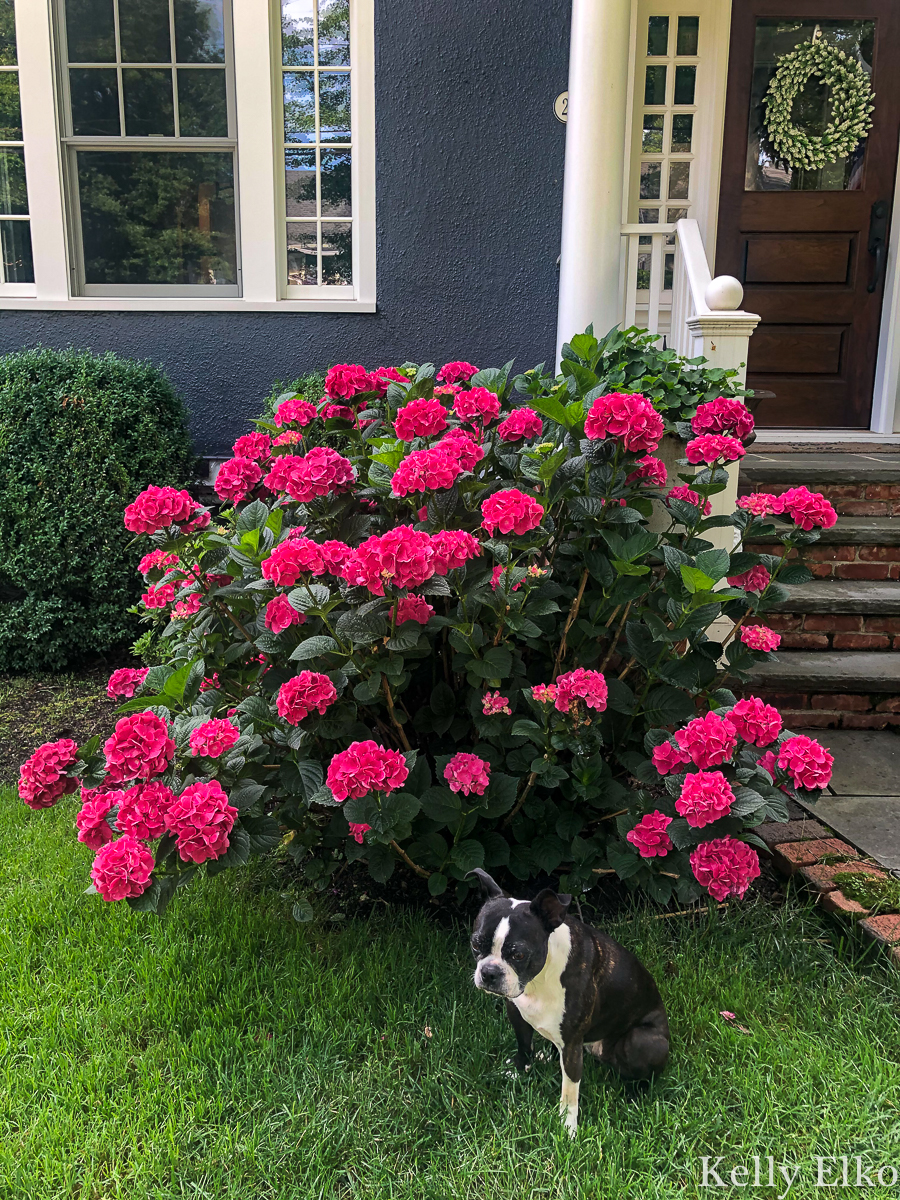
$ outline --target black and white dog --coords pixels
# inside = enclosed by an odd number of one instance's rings
[[[487,897],[476,919],[471,945],[477,964],[474,981],[477,988],[505,998],[507,1015],[515,1031],[518,1051],[513,1061],[524,1072],[530,1056],[534,1030],[555,1045],[560,1055],[562,1078],[560,1113],[572,1137],[576,1132],[584,1047],[627,1079],[646,1079],[665,1066],[669,1052],[669,1031],[665,1009],[654,979],[636,957],[609,936],[565,913],[572,897],[544,889],[531,901],[509,898],[485,871],[474,870]]]

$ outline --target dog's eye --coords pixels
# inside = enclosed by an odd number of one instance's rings
[[[514,952],[511,956],[513,961],[522,961],[525,957],[525,953],[520,950]]]

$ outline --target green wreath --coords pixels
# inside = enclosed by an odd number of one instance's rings
[[[849,155],[872,127],[873,94],[868,76],[861,66],[838,48],[820,40],[804,43],[781,57],[764,99],[767,134],[775,153],[792,167],[815,170]],[[792,104],[812,74],[818,76],[831,88],[831,119],[823,134],[816,136],[808,135],[794,125],[792,117]]]

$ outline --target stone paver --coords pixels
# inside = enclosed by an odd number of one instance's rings
[[[837,795],[858,797],[889,796],[900,796],[900,737],[889,732],[839,730],[825,730],[816,734],[816,739],[829,749],[835,759],[829,790]],[[900,692],[900,664],[898,664],[896,682],[898,692]],[[899,593],[900,585],[895,585]]]
[[[803,819],[782,823],[769,823],[756,827],[753,832],[762,839],[771,851],[779,844],[815,839],[829,838],[829,831],[817,821],[812,819]]]
[[[757,486],[766,483],[783,483],[786,473],[795,485],[805,484],[813,488],[827,484],[858,484],[869,479],[882,483],[900,483],[900,456],[889,452],[815,453],[767,453],[762,442],[757,450],[746,455],[741,464],[741,480]]]
[[[858,651],[848,652],[822,650],[817,652],[793,651],[782,652],[755,667],[751,674],[751,685],[781,692],[846,692],[851,693],[900,692],[900,661],[893,651],[877,652]]]
[[[835,838],[828,838],[809,841],[779,844],[775,849],[774,856],[776,864],[785,874],[793,874],[804,866],[809,866],[826,858],[842,860],[852,860],[857,857],[857,853],[852,846]]]
[[[857,614],[884,616],[900,615],[900,586],[893,580],[826,580],[813,581],[807,584],[788,586],[789,598],[775,606],[773,611],[789,613]]]

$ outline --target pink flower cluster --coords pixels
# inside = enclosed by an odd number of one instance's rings
[[[269,434],[259,431],[255,431],[238,437],[233,445],[233,452],[236,457],[251,459],[255,461],[264,461],[270,457],[272,444],[272,440]]]
[[[282,402],[274,412],[274,422],[279,428],[289,424],[305,427],[316,417],[317,413],[315,405],[299,395]]]
[[[442,530],[432,535],[431,540],[433,555],[434,573],[441,576],[446,576],[449,570],[461,567],[469,560],[481,556],[482,546],[474,535],[462,530]]]
[[[699,494],[682,483],[670,489],[667,494],[665,499],[678,499],[699,507],[701,502],[701,498]],[[703,511],[702,515],[706,517],[710,515],[712,510],[712,506],[710,500],[705,500],[703,507]]]
[[[277,586],[293,586],[301,574],[321,575],[325,573],[327,568],[322,553],[322,547],[310,538],[300,536],[288,538],[275,546],[272,552],[261,564],[262,576]]]
[[[435,573],[434,552],[430,535],[402,524],[382,535],[372,535],[351,553],[342,569],[342,577],[355,586],[364,586],[375,595],[384,595],[384,585],[386,581],[399,588],[417,588]]]
[[[672,741],[668,740],[654,747],[651,755],[653,764],[660,775],[665,775],[669,773],[679,773],[682,767],[691,762],[691,757]]]
[[[345,399],[349,400],[359,394],[381,389],[373,385],[372,376],[361,366],[357,364],[337,364],[326,373],[324,388],[326,395],[333,400]]]
[[[777,766],[790,774],[796,787],[808,790],[824,789],[830,781],[834,759],[828,750],[815,740],[802,734],[786,740],[780,745],[777,760]]]
[[[217,494],[222,500],[229,500],[235,503],[245,500],[252,489],[262,479],[262,469],[252,457],[236,457],[221,464],[216,476],[214,487]]]
[[[365,823],[355,823],[349,822],[348,824],[351,837],[359,844],[363,843],[365,833],[371,829],[371,826]]]
[[[693,719],[683,729],[676,731],[674,736],[679,748],[689,756],[694,765],[704,768],[718,765],[731,759],[737,744],[737,739],[734,726],[714,713],[710,712],[704,716]]]
[[[724,462],[736,461],[745,455],[745,450],[739,439],[728,435],[712,434],[704,434],[688,442],[685,448],[685,453],[689,462],[694,464],[705,463],[710,465],[720,460]]]
[[[495,592],[503,580],[505,573],[507,577],[504,583],[504,590],[514,592],[520,589],[522,581],[517,582],[510,587],[509,568],[506,568],[502,565],[498,564],[492,570],[490,585],[492,590]]]
[[[469,390],[458,392],[454,400],[454,411],[461,420],[469,422],[480,420],[485,427],[500,414],[500,403],[497,395],[482,387],[476,387]]]
[[[153,570],[175,565],[179,562],[177,554],[167,552],[160,549],[155,549],[141,558],[138,567],[138,573],[145,577]]]
[[[490,764],[475,754],[460,752],[451,758],[445,767],[443,775],[454,793],[483,795],[489,786]]]
[[[18,785],[19,795],[26,805],[36,810],[52,806],[63,795],[72,793],[77,788],[77,780],[68,776],[65,772],[78,760],[78,746],[72,739],[62,739],[55,742],[42,744],[21,767]]]
[[[648,399],[638,394],[611,393],[597,399],[593,403],[585,421],[585,434],[587,438],[596,440],[611,436],[619,439],[624,449],[631,452],[656,450],[664,431],[664,421]]]
[[[164,608],[174,601],[175,589],[172,583],[163,583],[157,586],[151,585],[141,597],[142,602],[147,609]]]
[[[727,836],[703,842],[690,854],[691,868],[698,882],[719,902],[723,901],[729,896],[743,897],[752,881],[760,875],[759,859],[757,854],[746,842]]]
[[[540,684],[532,687],[532,696],[538,703],[554,703],[557,696],[557,688],[555,684]]]
[[[770,573],[766,567],[761,564],[757,564],[740,574],[728,577],[729,586],[740,587],[749,592],[761,593],[767,588],[771,579]]]
[[[370,381],[372,385],[372,390],[377,391],[381,396],[385,395],[391,382],[409,383],[409,379],[393,366],[382,366],[377,368],[370,374]]]
[[[131,532],[152,534],[175,524],[183,524],[189,522],[198,507],[187,492],[170,487],[159,487],[151,485],[144,491],[125,509],[124,520],[125,525]]]
[[[400,463],[391,480],[393,492],[397,496],[405,496],[412,492],[450,488],[462,472],[462,468],[458,459],[449,454],[439,446],[412,452]]]
[[[758,651],[769,652],[777,650],[782,636],[765,626],[744,626],[740,634],[740,640],[750,648]]]
[[[218,781],[207,782],[198,782],[188,786],[170,806],[165,815],[166,828],[176,837],[179,854],[182,859],[196,864],[221,857],[228,848],[230,834],[239,811],[232,806]]]
[[[409,621],[415,621],[425,626],[436,611],[423,597],[416,595],[409,595],[397,601],[396,612],[396,625],[400,625]]]
[[[128,699],[132,698],[135,692],[143,683],[150,668],[137,669],[131,668],[120,668],[112,673],[107,684],[107,696],[111,699],[123,698]]]
[[[489,496],[480,504],[483,517],[482,525],[492,536],[497,528],[503,536],[512,533],[521,536],[540,525],[544,515],[544,509],[537,500],[517,489],[505,489]]]
[[[140,840],[152,840],[162,835],[166,829],[165,817],[175,799],[173,792],[159,781],[148,781],[134,786],[122,795],[116,820],[117,827],[121,832],[127,833]]]
[[[447,410],[437,399],[418,398],[410,402],[398,411],[394,426],[397,437],[408,443],[417,437],[430,437],[445,430],[447,426]]]
[[[277,635],[293,625],[305,623],[306,619],[305,615],[294,608],[287,597],[283,595],[277,595],[266,604],[265,615],[265,625],[272,633]]]
[[[98,852],[91,870],[91,880],[104,901],[113,902],[127,898],[140,896],[147,888],[154,865],[153,856],[141,842],[128,834],[103,846]]]
[[[656,487],[665,487],[667,483],[667,471],[665,465],[661,460],[651,456],[647,456],[637,461],[636,469],[626,476],[626,483],[645,481]]]
[[[276,493],[285,492],[293,499],[305,503],[315,498],[346,490],[355,479],[355,473],[349,460],[329,447],[318,446],[309,451],[305,456],[285,455],[275,460],[264,481],[266,487]]]
[[[606,680],[600,672],[579,667],[572,671],[558,676],[556,682],[556,692],[554,700],[556,709],[567,714],[573,711],[573,706],[581,698],[587,707],[601,712],[606,709],[608,690]]]
[[[200,610],[201,606],[201,598],[199,593],[195,591],[189,593],[186,597],[175,604],[172,611],[172,616],[179,619],[186,619],[197,614]]]
[[[282,718],[295,727],[312,712],[316,711],[322,716],[328,707],[336,701],[337,693],[334,682],[326,675],[308,670],[304,670],[284,683],[279,690],[276,702],[277,709]]]
[[[656,856],[665,857],[674,846],[666,830],[673,820],[658,810],[643,816],[640,822],[626,835],[626,839],[638,848],[641,857],[648,858]]]
[[[675,802],[676,811],[685,818],[690,827],[701,828],[728,814],[735,799],[732,789],[722,772],[718,771],[709,772],[701,771],[696,773],[686,775],[679,798]]]
[[[435,448],[440,450],[455,460],[461,472],[472,472],[476,464],[484,458],[484,450],[474,438],[473,432],[457,427],[448,431],[446,435],[438,442]]]
[[[107,819],[113,807],[124,799],[124,793],[116,791],[105,792],[98,789],[82,789],[82,806],[75,818],[78,841],[96,852],[114,839],[114,833]]]
[[[144,780],[163,773],[168,767],[175,753],[175,743],[169,735],[168,724],[153,712],[146,711],[121,718],[116,724],[113,733],[104,745],[108,782],[113,783],[139,779]]]
[[[543,431],[543,423],[541,418],[535,411],[528,407],[521,407],[516,409],[497,426],[497,433],[501,440],[512,443],[525,439],[540,437]]]
[[[190,732],[189,743],[192,755],[217,758],[233,747],[240,737],[239,731],[230,721],[223,719],[211,719]]]
[[[760,747],[764,747],[776,740],[782,730],[782,720],[777,710],[757,697],[748,697],[737,701],[725,719],[743,740]]]
[[[691,423],[694,434],[730,434],[739,439],[743,439],[753,432],[755,421],[747,406],[738,399],[719,397],[712,401],[699,405]]]
[[[409,772],[403,753],[383,747],[371,740],[353,742],[346,750],[337,753],[332,759],[327,770],[326,783],[337,801],[345,801],[348,797],[360,798],[372,792],[390,793],[404,784]]]
[[[762,493],[754,493],[737,497],[737,507],[750,511],[754,515],[760,517],[774,514],[779,511],[777,507],[778,498],[774,494]]]
[[[811,492],[806,487],[800,486],[786,491],[777,497],[775,512],[790,516],[791,520],[804,531],[810,531],[815,527],[830,528],[837,522],[837,515],[835,509],[821,494]]]
[[[487,716],[500,714],[511,715],[512,711],[509,704],[509,699],[496,691],[492,693],[488,691],[484,696],[482,700],[482,713]]]
[[[478,372],[478,368],[469,363],[462,361],[455,361],[445,364],[437,373],[437,379],[449,384],[453,384],[462,381],[466,381]]]

